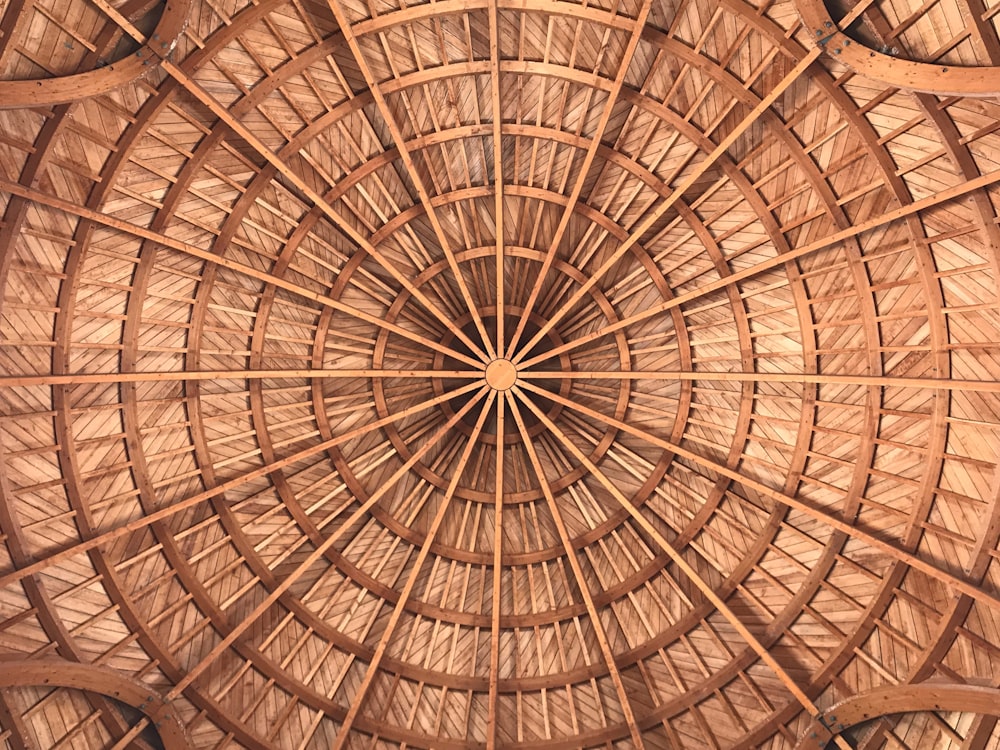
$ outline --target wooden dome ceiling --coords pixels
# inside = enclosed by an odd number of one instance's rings
[[[993,0],[604,0],[329,0],[0,0],[0,542],[0,737],[7,748],[568,750],[579,748],[1000,748],[1000,475],[1000,218],[1000,4]]]

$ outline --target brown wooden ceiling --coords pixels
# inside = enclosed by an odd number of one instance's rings
[[[499,750],[722,748],[1000,748],[1000,308],[1000,2],[986,0],[642,0],[436,0],[0,0],[0,739],[8,749]]]

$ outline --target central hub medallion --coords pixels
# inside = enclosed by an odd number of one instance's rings
[[[499,391],[505,391],[511,388],[515,383],[517,379],[517,370],[514,364],[510,360],[501,358],[502,359],[496,359],[489,363],[485,372],[485,378],[488,385],[492,388]]]

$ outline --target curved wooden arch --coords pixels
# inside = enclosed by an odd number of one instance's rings
[[[111,62],[105,66],[86,72],[34,80],[0,80],[0,109],[12,109],[37,106],[48,106],[76,101],[105,94],[149,73],[159,62],[161,58],[171,55],[187,25],[192,0],[168,0],[155,30],[148,41],[140,49],[124,59]]]
[[[796,744],[795,750],[809,750],[826,747],[831,738],[859,724],[887,715],[920,712],[949,712],[972,713],[987,716],[1000,717],[1000,689],[985,686],[956,683],[946,683],[942,681],[893,686],[872,691],[847,698],[824,710]]]
[[[24,660],[2,658],[0,664],[0,687],[57,687],[75,689],[94,693],[115,699],[140,711],[155,728],[166,750],[189,750],[192,746],[186,732],[177,715],[177,707],[172,701],[134,679],[109,668],[51,658]]]
[[[944,96],[962,96],[988,98],[1000,96],[1000,65],[967,66],[913,61],[889,55],[860,43],[840,30],[821,0],[795,0],[795,4],[806,26],[810,31],[810,39],[820,48],[855,72],[870,80],[904,90]]]

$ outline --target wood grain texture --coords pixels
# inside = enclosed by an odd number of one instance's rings
[[[0,746],[27,749],[482,750],[920,748],[986,749],[1000,742],[994,706],[1000,668],[1000,127],[1000,6],[979,0],[762,0],[563,0],[384,0],[10,0],[0,6]]]

